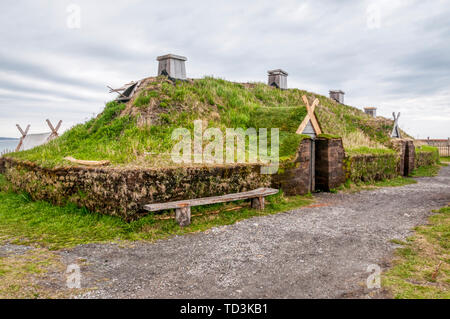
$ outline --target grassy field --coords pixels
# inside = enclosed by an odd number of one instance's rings
[[[295,155],[299,141],[305,137],[294,133],[307,113],[301,96],[305,95],[312,99],[316,97],[321,101],[316,111],[324,133],[343,136],[344,147],[349,150],[366,146],[361,151],[386,148],[384,144],[388,144],[392,121],[380,117],[375,119],[356,108],[340,104],[326,97],[297,89],[279,90],[262,83],[242,84],[208,77],[191,81],[172,83],[164,77],[146,79],[134,99],[126,104],[108,103],[101,114],[85,123],[77,125],[52,142],[28,151],[7,155],[37,162],[44,166],[69,165],[63,158],[69,156],[86,160],[109,160],[115,165],[165,166],[170,160],[169,153],[176,142],[170,137],[174,128],[183,127],[193,131],[193,120],[202,119],[204,128],[218,128],[223,132],[228,128],[280,128],[280,160],[286,160]]]
[[[450,157],[440,157],[440,161],[443,162],[445,162],[450,163]]]
[[[43,298],[63,298],[70,297],[71,291],[68,289],[57,289],[57,278],[49,278],[48,273],[53,272],[60,274],[59,278],[65,273],[66,267],[60,262],[59,257],[55,253],[43,248],[32,248],[20,254],[13,254],[6,256],[0,257],[0,299],[11,299],[24,298],[28,299]],[[40,283],[45,281],[45,285]]]
[[[395,242],[403,246],[397,250],[397,257],[393,263],[393,267],[386,272],[382,277],[382,281],[383,287],[387,288],[395,298],[423,298],[450,299],[450,207],[445,207],[436,212],[437,213],[429,218],[429,225],[417,227],[415,235],[409,238],[404,242]]]
[[[411,177],[432,177],[437,175],[442,166],[443,165],[435,164],[437,165],[424,166],[414,169],[412,173],[411,172]]]
[[[333,192],[348,192],[352,193],[354,192],[358,192],[362,190],[369,190],[378,188],[383,187],[395,187],[418,183],[413,179],[400,176],[392,179],[388,179],[381,181],[369,182],[365,182],[355,183],[348,180],[342,185],[339,188],[331,190]]]

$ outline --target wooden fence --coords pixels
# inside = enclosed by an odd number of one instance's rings
[[[11,153],[15,151],[13,150],[7,149],[3,149],[5,150],[0,151],[0,156],[2,156],[8,153]]]
[[[440,157],[441,156],[450,156],[450,138],[446,139],[427,139],[417,140],[428,145],[433,146],[438,148]]]

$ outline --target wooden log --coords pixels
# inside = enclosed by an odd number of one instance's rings
[[[190,206],[186,206],[181,206],[180,207],[176,209],[176,220],[181,227],[183,227],[188,226],[191,222],[191,210]]]
[[[86,166],[106,166],[110,164],[110,161],[106,160],[100,161],[79,160],[76,159],[72,157],[69,156],[64,158],[65,160],[78,164]]]
[[[204,198],[185,200],[163,203],[158,203],[145,205],[143,208],[148,211],[156,211],[170,209],[176,209],[183,205],[194,206],[208,205],[211,204],[228,202],[240,200],[256,198],[256,197],[260,198],[278,193],[278,189],[268,188],[261,188],[250,191],[244,192]]]
[[[30,129],[30,125],[27,125],[26,129],[24,132],[22,129],[17,123],[16,126],[22,135],[18,144],[15,151],[17,152],[20,151],[24,139],[28,133],[29,129]]]
[[[263,197],[257,197],[252,199],[252,207],[253,209],[264,210],[265,206],[265,198]]]
[[[249,206],[235,206],[237,207],[232,207],[227,209],[221,210],[208,211],[204,213],[198,214],[191,214],[191,218],[194,217],[206,216],[211,215],[215,215],[223,212],[227,212],[241,209]],[[165,220],[174,219],[177,217],[172,215],[170,216],[158,216],[154,217],[154,219],[159,220]]]
[[[311,124],[316,134],[317,135],[322,133],[318,122],[314,112],[316,107],[319,103],[319,101],[317,98],[314,100],[312,105],[310,106],[309,102],[306,96],[304,95],[303,94],[302,98],[305,104],[305,106],[307,110],[307,114],[298,128],[296,132],[296,134],[302,134],[309,122],[311,122]]]

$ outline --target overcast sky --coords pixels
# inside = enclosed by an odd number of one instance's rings
[[[239,0],[217,1],[144,1],[138,0],[116,1],[67,1],[19,0],[4,3],[0,12],[0,136],[19,137],[15,124],[31,124],[31,133],[48,131],[44,119],[49,118],[55,123],[62,118],[64,130],[83,121],[102,110],[104,103],[115,97],[108,93],[107,85],[118,87],[130,81],[156,75],[157,69],[156,56],[171,53],[187,56],[187,77],[199,78],[208,75],[243,82],[267,81],[267,69],[282,68],[289,73],[288,86],[327,95],[330,88],[345,90],[345,103],[356,107],[377,106],[379,115],[391,117],[393,111],[401,112],[400,126],[416,138],[448,138],[450,134],[450,1],[272,1],[249,1]]]

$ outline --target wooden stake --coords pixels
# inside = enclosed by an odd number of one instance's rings
[[[27,125],[26,129],[24,132],[22,129],[20,126],[21,125],[16,124],[16,126],[22,135],[22,136],[19,141],[18,146],[17,146],[15,151],[18,152],[20,149],[23,143],[24,138],[27,136],[30,126],[31,125]]]
[[[187,206],[182,206],[176,209],[176,220],[181,227],[188,226],[191,222],[191,207],[186,205]]]
[[[322,133],[320,126],[317,120],[314,112],[316,107],[319,103],[319,101],[317,98],[314,100],[312,105],[310,106],[309,102],[306,96],[304,95],[303,94],[302,98],[305,104],[307,110],[307,114],[302,122],[296,132],[296,134],[302,134],[309,121],[311,121],[311,123],[313,127],[316,134],[317,135]]]
[[[55,129],[49,119],[46,119],[46,121],[48,125],[51,130],[53,136],[57,137],[58,136],[58,132],[57,132],[59,129],[62,123],[62,120],[59,121]]]
[[[100,161],[79,160],[76,159],[72,157],[69,156],[64,158],[65,160],[78,164],[86,166],[106,166],[110,164],[110,161],[106,160]]]

